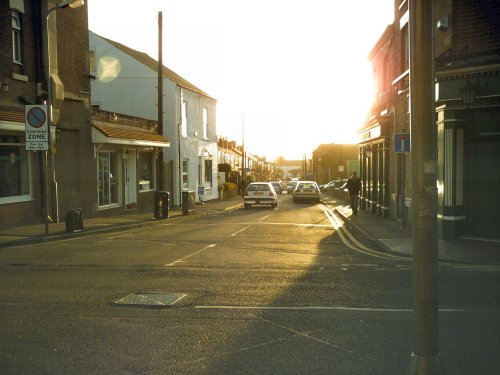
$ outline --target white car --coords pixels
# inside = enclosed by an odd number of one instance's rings
[[[243,199],[245,208],[249,208],[253,205],[269,205],[274,208],[278,206],[278,196],[272,184],[268,182],[253,182],[248,185],[244,193]]]
[[[320,190],[316,182],[312,181],[299,181],[293,192],[293,202],[297,202],[301,200],[308,201],[312,201],[316,203],[320,203]]]

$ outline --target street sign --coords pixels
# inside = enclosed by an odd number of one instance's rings
[[[397,153],[406,153],[410,152],[410,134],[408,133],[394,133],[394,152]]]
[[[47,105],[25,105],[25,126],[26,146],[26,150],[31,151],[41,151],[48,150],[49,136],[49,127],[47,121]]]

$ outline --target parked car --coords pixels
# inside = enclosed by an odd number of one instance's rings
[[[275,208],[278,204],[278,199],[277,194],[273,186],[270,182],[254,182],[249,184],[245,190],[243,198],[244,202],[244,207],[249,208],[253,205],[269,205]]]
[[[333,180],[329,182],[321,185],[319,185],[320,191],[327,191],[331,189],[334,185],[337,180]]]
[[[316,182],[312,181],[299,181],[293,192],[293,202],[304,201],[311,201],[315,203],[320,203],[320,190]]]
[[[292,194],[299,181],[297,180],[292,180],[288,182],[287,187],[287,194]]]
[[[273,186],[277,194],[282,194],[283,190],[281,181],[271,181],[271,183]]]

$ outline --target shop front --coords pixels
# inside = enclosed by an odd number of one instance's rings
[[[94,154],[97,177],[97,192],[96,215],[116,214],[125,211],[132,210],[143,211],[152,210],[154,205],[154,192],[163,188],[158,186],[157,167],[160,147],[169,147],[169,141],[163,136],[153,132],[132,129],[118,125],[108,124],[92,120],[92,141],[94,145]]]
[[[360,176],[363,182],[362,190],[360,196],[360,208],[370,212],[385,217],[389,216],[390,201],[389,182],[390,134],[389,130],[390,126],[390,120],[384,117],[380,117],[369,122],[360,132],[359,152],[360,170]]]

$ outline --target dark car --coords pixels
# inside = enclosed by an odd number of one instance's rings
[[[282,194],[283,190],[281,181],[271,181],[271,183],[273,186],[277,194]]]

